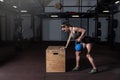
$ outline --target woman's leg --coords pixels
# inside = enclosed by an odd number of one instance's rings
[[[95,65],[94,61],[91,55],[90,55],[92,48],[92,44],[91,43],[87,43],[86,46],[87,52],[86,56],[89,61],[91,64],[94,70],[96,70],[97,69]]]
[[[79,67],[80,55],[80,51],[76,51],[75,53],[76,59],[76,67]]]
[[[80,58],[80,54],[81,52],[80,51],[76,51],[75,53],[76,65],[73,69],[73,71],[75,71],[79,70],[79,66]]]
[[[81,43],[82,45],[82,50],[81,51],[77,51],[75,52],[76,60],[76,67],[79,67],[80,57],[80,55],[82,51],[85,47],[86,46],[85,43]]]

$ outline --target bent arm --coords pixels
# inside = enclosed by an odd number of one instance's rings
[[[85,36],[86,30],[82,28],[78,30],[80,31],[78,32],[81,32],[81,34],[78,38],[80,42]]]

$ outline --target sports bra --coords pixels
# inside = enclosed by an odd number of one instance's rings
[[[82,34],[79,32],[75,33],[73,33],[72,36],[73,39],[76,39]]]
[[[72,37],[73,39],[77,39],[81,34],[81,32],[76,32],[75,33],[74,28],[73,26]]]

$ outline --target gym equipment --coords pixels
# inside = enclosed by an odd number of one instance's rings
[[[60,3],[56,3],[55,6],[56,9],[60,10],[62,8],[62,4]]]
[[[97,28],[101,28],[101,22],[98,22],[97,24]]]
[[[66,66],[65,61],[66,63],[65,59],[66,61],[65,57],[66,59],[65,49],[61,49],[59,48],[64,48],[64,46],[48,46],[48,48],[46,50],[46,72],[65,72],[66,71],[65,67],[66,68],[65,64]]]
[[[113,23],[112,27],[115,28],[119,27],[118,26],[118,20],[116,19],[114,19],[112,23]]]
[[[83,47],[81,43],[79,42],[75,42],[75,50],[77,51],[81,51]]]
[[[101,34],[101,30],[97,30],[97,36],[101,36],[102,32]]]

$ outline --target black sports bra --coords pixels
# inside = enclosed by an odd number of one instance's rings
[[[80,32],[76,32],[72,34],[72,38],[75,39],[76,39],[82,34]]]

